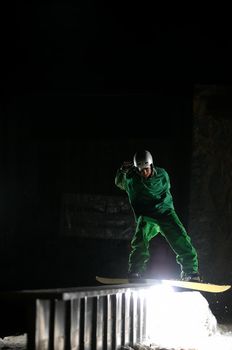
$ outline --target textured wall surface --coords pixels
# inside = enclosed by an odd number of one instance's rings
[[[100,195],[76,194],[71,193],[64,195],[63,204],[63,215],[64,221],[62,229],[62,234],[66,236],[114,239],[130,239],[134,231],[134,220],[133,213],[126,195],[121,197]]]
[[[189,220],[189,229],[199,253],[201,271],[207,280],[227,282],[231,280],[232,276],[232,272],[230,268],[232,261],[231,246],[232,248],[232,103],[232,89],[226,87],[200,86],[196,88],[193,104],[194,116],[192,166]]]

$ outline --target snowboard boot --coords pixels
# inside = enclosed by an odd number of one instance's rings
[[[202,278],[198,272],[188,273],[186,273],[182,272],[181,275],[181,279],[182,281],[193,282],[203,282]]]
[[[128,274],[128,278],[129,282],[134,283],[140,283],[142,278],[141,274],[138,272],[129,272]]]

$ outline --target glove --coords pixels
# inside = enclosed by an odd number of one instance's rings
[[[132,161],[124,161],[120,169],[121,170],[125,173],[127,173],[133,166],[134,168],[134,165]]]

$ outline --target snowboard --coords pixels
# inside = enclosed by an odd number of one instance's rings
[[[176,288],[198,291],[213,293],[219,293],[224,292],[230,289],[232,285],[221,285],[208,283],[196,282],[176,280],[154,279],[149,279],[141,278],[139,281],[137,280],[132,281],[126,278],[112,278],[106,277],[96,276],[96,280],[102,284],[111,285],[127,285],[140,284],[161,285],[168,286]]]

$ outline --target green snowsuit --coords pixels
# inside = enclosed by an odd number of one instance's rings
[[[146,266],[150,256],[149,251],[149,241],[160,232],[165,238],[176,255],[176,262],[180,265],[182,273],[191,273],[198,272],[198,262],[197,253],[191,242],[191,240],[176,213],[174,208],[172,196],[170,192],[170,182],[168,173],[162,168],[156,167],[152,176],[146,179],[141,176],[137,168],[134,167],[125,173],[122,169],[118,169],[115,179],[115,184],[121,189],[127,192],[128,198],[134,213],[136,224],[136,229],[131,242],[131,251],[129,257],[129,272],[135,272],[144,273],[146,270]]]

